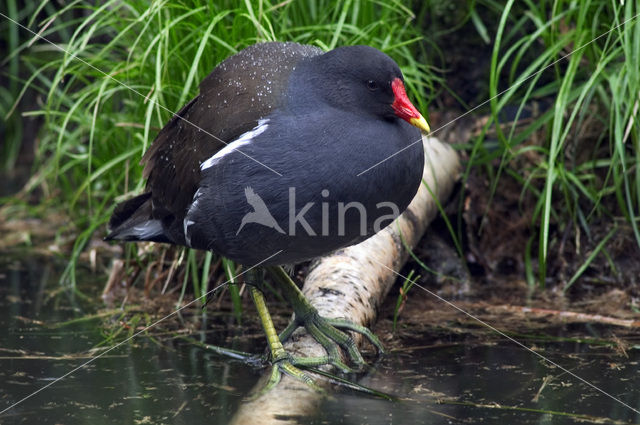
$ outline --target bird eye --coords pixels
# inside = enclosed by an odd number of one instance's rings
[[[378,84],[373,80],[368,80],[366,84],[367,84],[367,88],[372,91],[377,90],[378,88]]]

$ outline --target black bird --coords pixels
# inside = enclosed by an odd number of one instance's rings
[[[345,321],[321,318],[280,265],[300,262],[363,241],[387,225],[408,206],[420,185],[424,161],[420,130],[430,131],[425,120],[407,98],[400,69],[388,55],[368,46],[345,46],[325,53],[316,47],[290,43],[271,42],[253,45],[220,63],[200,84],[200,94],[184,106],[162,129],[142,159],[147,192],[116,206],[110,222],[108,240],[155,241],[213,251],[247,266],[264,266],[279,284],[294,308],[295,319],[278,338],[268,316],[261,291],[252,290],[270,344],[274,373],[272,381],[277,382],[280,370],[308,381],[307,377],[293,365],[299,363],[284,351],[280,342],[302,325],[327,349],[328,357],[320,361],[349,369],[339,361],[337,346],[345,347],[358,367],[364,363],[351,338],[337,327],[362,332],[381,348],[373,333]]]

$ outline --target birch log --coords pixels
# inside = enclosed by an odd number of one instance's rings
[[[394,271],[399,271],[408,257],[406,246],[413,247],[418,243],[426,229],[437,213],[436,203],[431,194],[435,194],[440,202],[444,202],[450,194],[460,172],[460,164],[456,151],[436,139],[423,136],[426,159],[422,185],[409,207],[396,221],[377,234],[361,243],[338,251],[317,260],[311,267],[303,287],[304,294],[317,309],[322,316],[334,318],[346,318],[358,324],[370,327],[375,321],[378,310],[397,277]],[[256,399],[243,404],[230,423],[237,425],[275,424],[282,425],[298,423],[297,417],[309,415],[318,407],[322,397],[302,383],[285,375],[277,387]],[[324,349],[300,328],[284,346],[291,354],[311,357],[325,355]],[[328,385],[327,381],[317,380],[318,385]],[[362,337],[356,341],[362,344]],[[262,386],[262,381],[255,388]]]

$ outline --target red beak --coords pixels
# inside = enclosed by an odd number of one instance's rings
[[[391,86],[395,97],[395,99],[391,106],[398,117],[404,120],[428,133],[430,130],[428,124],[424,118],[418,111],[408,98],[403,82],[400,78],[395,78],[392,82]]]

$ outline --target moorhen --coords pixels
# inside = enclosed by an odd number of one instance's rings
[[[420,130],[430,131],[426,121],[408,99],[399,67],[389,56],[369,46],[344,46],[325,53],[316,47],[294,43],[271,42],[252,45],[223,61],[200,83],[200,93],[171,118],[142,158],[147,192],[117,205],[110,220],[107,240],[155,241],[212,251],[251,268],[253,278],[259,285],[263,272],[255,272],[254,265],[267,270],[281,288],[296,313],[292,322],[278,338],[260,290],[253,284],[251,292],[267,335],[273,368],[270,386],[279,381],[281,371],[312,383],[296,365],[332,363],[344,370],[350,370],[339,358],[338,345],[348,351],[351,360],[359,367],[365,364],[352,339],[339,328],[363,333],[381,349],[376,337],[368,330],[347,321],[320,317],[281,265],[298,263],[365,240],[393,221],[407,207],[420,186],[424,161]],[[328,356],[320,359],[291,358],[280,344],[300,325],[325,347]]]

